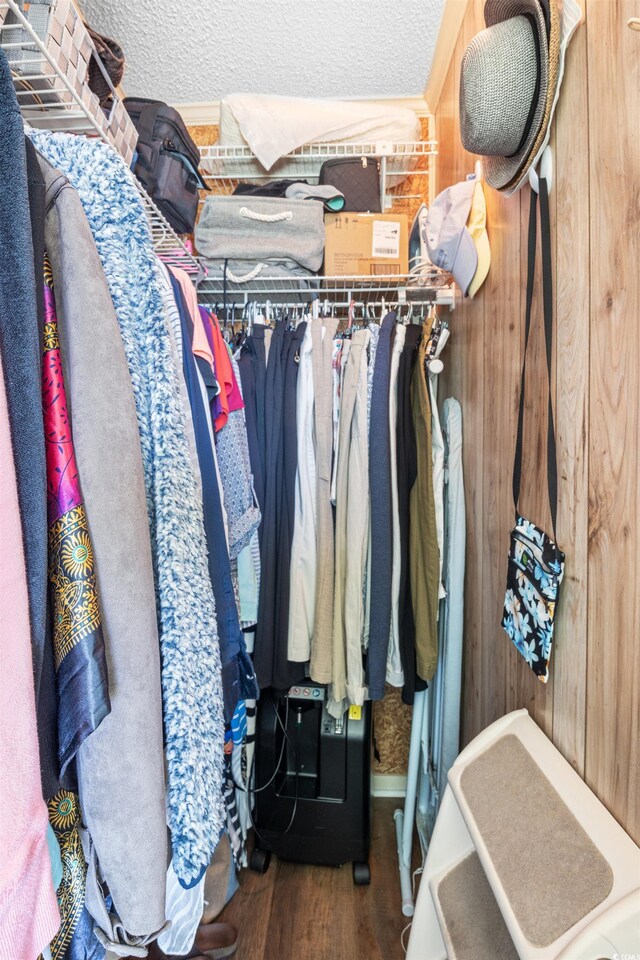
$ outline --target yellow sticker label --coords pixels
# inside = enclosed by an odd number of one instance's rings
[[[351,705],[349,709],[349,719],[356,720],[360,720],[362,713],[362,707],[357,705]]]

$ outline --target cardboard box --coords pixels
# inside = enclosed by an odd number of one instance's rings
[[[406,215],[388,214],[369,214],[344,212],[325,215],[325,244],[324,275],[329,276],[348,276],[353,275],[376,276],[408,273],[408,221]]]

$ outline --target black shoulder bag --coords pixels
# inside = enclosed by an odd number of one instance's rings
[[[191,137],[180,115],[175,109],[160,101],[128,97],[123,102],[139,135],[135,158],[134,173],[166,218],[173,229],[180,234],[193,232],[197,214],[200,189],[208,189],[199,172],[200,152]]]
[[[518,507],[521,481],[527,347],[530,335],[537,239],[537,193],[531,190],[528,242],[528,268],[526,298],[525,342],[522,370],[516,447],[513,474],[513,495],[517,524],[511,533],[506,592],[502,625],[515,646],[541,681],[547,683],[554,630],[558,594],[564,571],[565,556],[551,537],[521,514]],[[554,538],[557,512],[557,460],[551,389],[553,315],[550,223],[547,181],[539,179],[543,289],[543,306],[548,382],[547,482]]]

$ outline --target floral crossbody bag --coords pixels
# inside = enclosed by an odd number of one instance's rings
[[[527,663],[542,682],[547,682],[548,678],[559,590],[564,571],[565,556],[551,537],[521,514],[518,506],[521,481],[527,347],[530,335],[537,239],[537,193],[532,189],[531,194],[528,240],[528,269],[526,299],[525,342],[521,381],[517,436],[513,474],[513,494],[517,526],[511,531],[506,593],[502,626]],[[555,537],[557,506],[557,460],[551,389],[553,316],[551,250],[548,192],[546,180],[541,178],[539,182],[543,288],[543,306],[548,382],[547,479],[553,531]]]

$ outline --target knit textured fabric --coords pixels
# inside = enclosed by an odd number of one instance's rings
[[[201,879],[224,827],[225,814],[222,796],[224,730],[220,659],[213,596],[208,570],[202,508],[190,458],[178,380],[165,321],[162,292],[147,219],[137,188],[124,162],[104,143],[71,135],[34,131],[30,137],[44,156],[67,176],[78,192],[90,224],[116,310],[133,385],[142,450],[161,643],[165,744],[168,779],[168,821],[171,832],[174,869],[182,884],[189,887]]]

